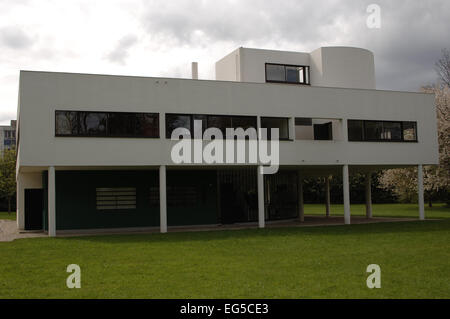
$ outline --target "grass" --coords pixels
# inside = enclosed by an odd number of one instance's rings
[[[372,210],[373,214],[373,217],[395,217],[418,218],[419,213],[417,204],[373,204]],[[433,219],[450,218],[450,207],[449,207],[442,203],[436,203],[431,207],[425,206],[425,215],[427,219]],[[305,204],[305,214],[310,215],[325,215],[325,205],[311,204]],[[365,216],[365,204],[351,204],[351,216]],[[343,216],[344,213],[343,204],[333,204],[330,209],[331,215],[339,216]]]
[[[16,220],[16,212],[11,212],[9,215],[8,212],[0,212],[0,219],[12,220]]]
[[[450,298],[450,208],[436,207],[429,215],[445,219],[440,220],[337,226],[244,230],[158,234],[113,235],[82,237],[21,239],[10,242],[0,242],[0,298]],[[368,289],[366,285],[366,266],[373,263],[381,265],[382,289]],[[82,289],[67,289],[66,284],[66,266],[73,263],[80,265]],[[417,217],[417,211],[406,205],[374,206],[374,213],[384,211],[395,216]],[[315,209],[322,214],[324,207],[307,205],[307,212]],[[352,214],[357,214],[359,210],[352,207]],[[339,211],[337,205],[332,211]]]

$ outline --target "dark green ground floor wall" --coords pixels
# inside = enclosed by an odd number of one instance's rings
[[[56,228],[60,230],[71,229],[105,228],[128,227],[147,227],[159,225],[159,207],[154,207],[150,206],[150,188],[158,184],[158,171],[56,171]],[[109,188],[112,187],[136,187],[136,209],[118,210],[97,210],[96,205],[96,188]]]
[[[167,171],[167,218],[169,226],[184,225],[193,225],[214,224],[218,223],[217,194],[217,173],[213,170],[205,170],[201,171],[193,170],[175,170],[171,171]],[[188,189],[195,193],[194,198],[187,200],[180,199],[175,192],[177,188],[182,191]]]
[[[57,230],[104,228],[137,227],[144,227],[159,226],[159,173],[157,169],[149,171],[56,171],[56,226]],[[217,223],[216,186],[216,171],[167,171],[167,187],[174,191],[178,187],[194,186],[197,191],[196,200],[188,205],[173,202],[167,204],[168,226],[185,225],[212,224]],[[96,210],[96,189],[105,187],[136,187],[136,209],[118,210]],[[47,206],[44,202],[44,226],[47,230]],[[157,203],[151,198],[158,199]]]
[[[159,187],[159,170],[121,171],[56,171],[56,230],[107,228],[143,227],[156,227],[160,226]],[[218,178],[219,172],[215,170],[175,170],[167,170],[167,212],[168,226],[199,225],[252,221],[252,218],[243,220],[234,217],[234,210],[222,202],[229,201],[238,203],[237,199],[247,194],[247,191],[253,189],[248,185],[241,190],[242,178],[250,178],[256,188],[256,176],[243,175],[238,179],[239,171],[223,173],[222,178]],[[277,175],[265,176],[265,191],[270,193],[265,203],[268,220],[291,218],[297,217],[297,200],[296,179],[295,175],[288,171],[280,171]],[[110,209],[102,210],[97,209],[96,196],[96,188],[116,188],[132,187],[136,189],[136,209],[114,210]],[[44,198],[43,223],[45,230],[48,224],[47,217],[48,206],[47,201],[47,173],[43,177]],[[253,204],[250,197],[248,205],[240,204],[239,209],[243,211],[245,216],[257,212],[256,198]],[[234,187],[223,188],[229,184]],[[218,186],[221,182],[220,192]]]

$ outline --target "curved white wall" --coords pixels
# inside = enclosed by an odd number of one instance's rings
[[[376,89],[375,77],[374,57],[372,52],[365,49],[350,47],[323,47],[311,52],[311,85],[318,86],[351,88]]]

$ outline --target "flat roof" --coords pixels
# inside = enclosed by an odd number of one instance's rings
[[[202,79],[181,78],[163,77],[158,77],[135,75],[106,74],[86,73],[71,72],[49,71],[22,70],[20,69],[20,73],[39,73],[62,74],[72,75],[91,76],[120,77],[131,78],[139,78],[161,80],[172,80],[193,81],[212,82],[216,82],[234,84],[246,84],[270,86],[277,85],[293,87],[312,88],[326,88],[330,89],[353,90],[360,90],[382,92],[388,92],[409,93],[433,95],[433,93],[413,91],[388,90],[376,89],[357,88],[341,87],[319,86],[293,84],[285,83],[265,83],[255,82],[233,81]]]

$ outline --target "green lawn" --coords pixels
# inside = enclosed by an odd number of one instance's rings
[[[372,210],[373,214],[373,217],[401,217],[418,218],[419,214],[417,204],[373,204]],[[425,208],[425,214],[426,218],[433,219],[450,218],[450,208],[441,203],[434,204],[431,208],[426,205]],[[305,214],[310,215],[325,215],[325,205],[311,204],[305,204]],[[365,216],[365,204],[351,204],[351,216]],[[342,204],[331,205],[331,215],[343,216],[344,209]]]
[[[15,220],[16,220],[16,214],[15,212],[11,212],[9,215],[8,212],[0,212],[0,219]]]
[[[373,204],[373,213],[374,217],[407,217],[418,218],[418,209],[417,204]],[[425,208],[427,218],[450,218],[450,208],[446,207],[441,203],[435,204],[430,209],[427,205]],[[317,204],[305,204],[305,213],[311,215],[325,215],[325,206]],[[351,204],[351,214],[357,216],[365,216],[365,205],[361,204]],[[331,214],[336,215],[343,216],[343,204],[333,204],[331,207]],[[16,220],[16,215],[14,211],[10,215],[6,212],[0,212],[0,219]]]
[[[241,230],[226,231],[81,237],[20,239],[12,242],[0,242],[0,298],[211,298],[450,298],[450,209],[436,207],[428,217],[448,217],[444,220],[370,224],[363,225]],[[367,289],[366,284],[366,266],[373,263],[381,265],[382,289]],[[82,289],[67,289],[66,284],[66,266],[73,263],[81,266]],[[383,210],[378,206],[374,206],[374,212],[385,212],[394,216],[408,216],[411,207],[405,205],[385,205]],[[307,205],[308,211],[322,212],[323,207]],[[416,217],[417,210],[411,209],[411,217]],[[352,213],[357,213],[358,209],[352,207]]]

